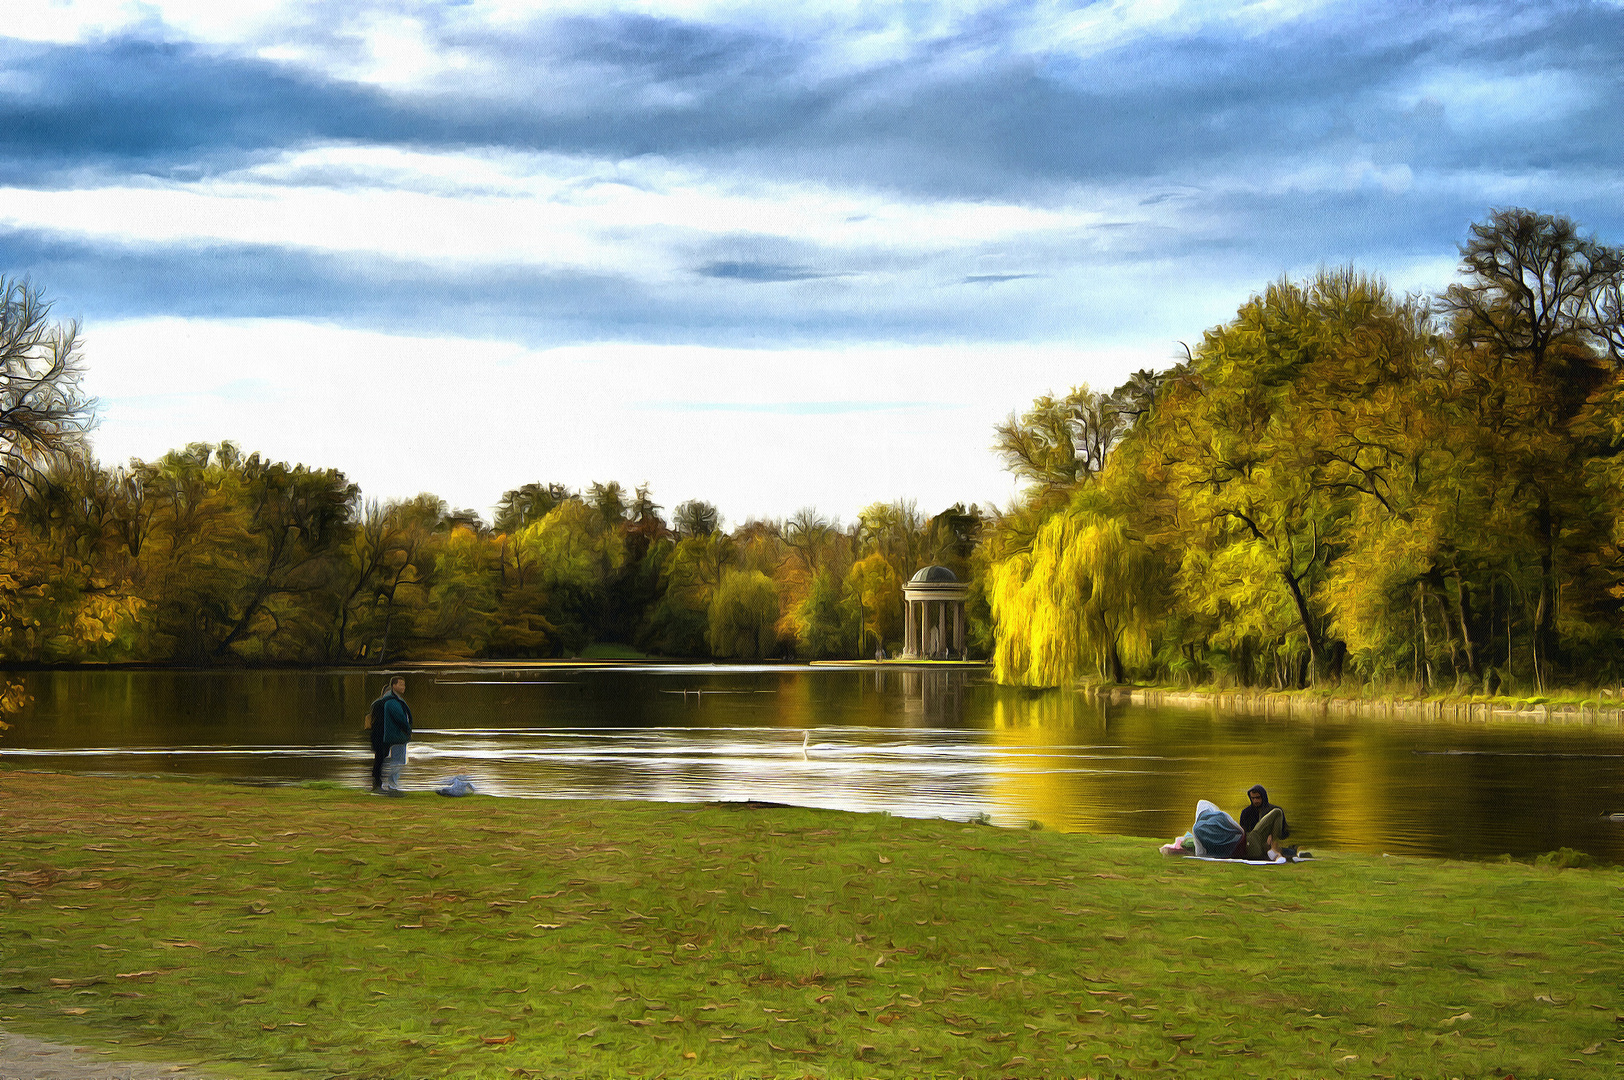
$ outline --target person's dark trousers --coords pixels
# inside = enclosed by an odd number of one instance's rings
[[[382,770],[390,750],[389,745],[373,745],[374,754],[371,773],[371,786],[374,791],[382,788]]]

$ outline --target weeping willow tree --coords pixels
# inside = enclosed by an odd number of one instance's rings
[[[1126,665],[1146,662],[1151,656],[1157,576],[1145,546],[1129,535],[1123,520],[1072,507],[1049,518],[1038,531],[1030,550],[1015,553],[991,567],[989,598],[996,627],[995,678],[1000,682],[1034,686],[1060,686],[1092,672],[1112,681],[1123,681]]]

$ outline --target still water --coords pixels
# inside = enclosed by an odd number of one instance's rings
[[[1168,838],[1187,828],[1197,799],[1209,797],[1236,814],[1249,784],[1261,782],[1288,812],[1294,840],[1309,848],[1453,856],[1529,855],[1565,846],[1624,862],[1624,824],[1607,816],[1624,810],[1624,732],[1609,726],[1247,717],[1196,709],[1101,707],[1076,695],[997,687],[979,669],[673,666],[445,668],[410,673],[408,693],[418,727],[404,781],[422,790],[461,772],[486,793],[509,796],[703,801],[747,799],[922,817],[989,818],[995,823]],[[133,672],[36,672],[27,676],[34,703],[0,739],[0,768],[229,777],[251,782],[331,780],[364,787],[371,759],[359,724],[383,677],[349,672]]]

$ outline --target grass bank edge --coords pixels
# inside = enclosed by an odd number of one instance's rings
[[[1600,973],[1583,922],[1615,911],[1623,879],[1616,874],[1350,855],[1299,868],[1260,870],[1162,860],[1151,840],[1017,830],[840,812],[719,805],[438,799],[375,800],[353,791],[0,774],[0,793],[54,797],[49,811],[0,800],[5,871],[50,864],[67,874],[30,904],[10,896],[0,942],[38,939],[0,965],[0,1010],[15,1030],[161,1060],[207,1060],[234,1076],[266,1062],[312,1075],[516,1075],[531,1067],[592,1074],[793,1075],[1061,1074],[1144,1070],[1207,1054],[1200,1066],[1337,1069],[1320,1044],[1329,1033],[1367,1063],[1380,1057],[1427,1075],[1530,1069],[1529,1054],[1483,1043],[1565,1041],[1574,1056],[1601,1045],[1594,1012],[1580,1014],[1575,989]],[[449,965],[439,987],[394,979],[377,959],[403,949]],[[381,891],[399,901],[379,926],[356,926],[351,918]],[[464,1032],[431,1023],[450,999],[453,1018],[498,1017]],[[564,959],[554,987],[537,984],[536,955]],[[1252,1020],[1260,997],[1296,1019],[1286,1026]],[[950,1011],[939,1026],[908,1028],[920,1008]],[[742,1001],[759,1029],[725,1027]],[[1532,975],[1558,1007],[1517,990]],[[381,1001],[404,1002],[401,1023],[375,1012]],[[167,878],[167,894],[144,898],[154,872]],[[1482,940],[1451,944],[1469,923],[1482,927]],[[690,998],[685,1018],[651,1008]],[[602,985],[568,998],[575,979]],[[1551,979],[1524,969],[1539,956]]]

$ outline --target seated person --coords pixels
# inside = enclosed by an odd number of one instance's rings
[[[1160,849],[1164,855],[1176,856],[1193,855],[1221,859],[1266,859],[1280,862],[1285,859],[1272,832],[1259,831],[1257,854],[1253,855],[1251,838],[1236,820],[1208,800],[1200,800],[1197,805],[1196,818],[1190,832]],[[1284,815],[1276,808],[1280,816],[1269,820],[1269,829],[1275,828]]]
[[[1266,789],[1261,785],[1253,785],[1247,792],[1249,804],[1240,814],[1239,825],[1246,834],[1247,848],[1247,858],[1254,860],[1263,859],[1265,850],[1272,853],[1282,851],[1278,841],[1288,838],[1290,832],[1283,809],[1269,802]],[[1290,856],[1295,856],[1295,848],[1286,852]]]

